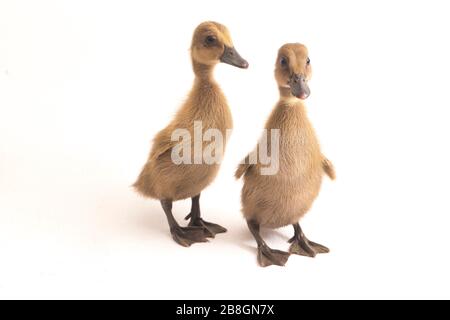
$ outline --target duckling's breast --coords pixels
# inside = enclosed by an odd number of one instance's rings
[[[285,177],[287,176],[264,176],[260,175],[251,177],[244,177],[245,181],[242,193],[242,209],[244,216],[248,219],[253,219],[259,222],[262,226],[272,228],[277,228],[298,222],[307,212],[311,207],[319,192],[322,179],[322,172],[315,172],[309,175]]]
[[[271,228],[276,228],[295,223],[310,209],[320,190],[323,175],[322,158],[320,147],[312,127],[307,119],[301,115],[292,114],[292,110],[287,110],[287,114],[275,115],[280,119],[284,120],[276,123],[269,120],[269,125],[280,130],[278,157],[279,165],[278,171],[273,175],[261,175],[260,165],[253,166],[251,170],[244,176],[244,186],[242,192],[242,207],[244,216],[248,219],[253,219],[257,221],[263,226]]]

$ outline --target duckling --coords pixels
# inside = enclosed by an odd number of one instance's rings
[[[194,122],[201,121],[202,130],[214,129],[218,130],[225,136],[227,130],[232,128],[232,117],[225,96],[213,76],[213,71],[216,65],[221,62],[240,68],[248,68],[248,63],[238,53],[234,47],[229,31],[224,25],[211,21],[201,23],[194,31],[191,47],[191,57],[195,79],[193,86],[186,101],[177,112],[173,120],[161,131],[155,136],[153,145],[147,161],[133,186],[143,196],[159,200],[166,215],[172,237],[177,244],[187,247],[197,242],[206,242],[208,237],[213,237],[218,233],[222,233],[227,231],[223,226],[205,221],[201,217],[199,200],[201,192],[213,181],[219,169],[219,163],[207,164],[205,162],[189,164],[183,163],[177,164],[172,161],[172,151],[180,141],[172,141],[172,133],[177,129],[185,129],[190,133],[194,132]],[[190,219],[189,226],[181,227],[175,219],[172,212],[172,202],[188,198],[192,199],[191,213],[185,219]],[[194,140],[188,140],[195,153]],[[199,143],[205,146],[205,141]]]
[[[297,43],[290,43],[282,46],[279,50],[275,68],[275,77],[279,88],[280,98],[265,125],[265,130],[279,129],[279,151],[273,141],[265,142],[261,139],[260,143],[265,143],[268,151],[278,162],[278,171],[272,175],[261,174],[261,170],[264,166],[260,160],[249,163],[252,154],[249,154],[236,170],[235,176],[238,180],[242,175],[244,182],[241,197],[243,214],[247,221],[248,226],[257,243],[258,249],[258,261],[261,266],[278,265],[283,267],[291,254],[297,254],[312,257],[319,253],[328,253],[329,249],[306,238],[300,226],[299,221],[308,211],[311,207],[320,190],[323,173],[327,174],[331,179],[335,180],[335,171],[331,162],[322,153],[314,130],[307,116],[304,101],[310,94],[308,83],[311,77],[311,64],[307,49],[304,45]],[[289,253],[271,249],[265,242],[260,234],[260,227],[273,228],[278,228],[292,224],[294,231],[294,237],[288,241],[291,243]]]

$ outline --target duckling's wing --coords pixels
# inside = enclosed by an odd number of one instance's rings
[[[336,175],[334,167],[330,160],[329,160],[326,158],[324,158],[322,162],[323,169],[326,174],[328,175],[331,180],[335,180],[336,179]]]
[[[175,141],[171,139],[170,128],[166,128],[158,133],[155,137],[153,141],[153,144],[152,149],[150,153],[150,160],[155,160],[163,154],[169,151],[173,148],[178,144],[180,143],[179,141]]]
[[[247,172],[252,168],[253,164],[249,164],[249,155],[239,164],[234,176],[235,176],[236,179],[239,179]]]
[[[156,142],[156,140],[153,145],[152,152],[151,150],[150,156],[150,160],[155,160],[163,154],[171,150],[174,146],[174,144],[169,141],[160,141]]]

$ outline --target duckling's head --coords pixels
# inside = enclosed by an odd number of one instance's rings
[[[282,46],[279,50],[275,68],[275,76],[282,95],[291,95],[303,100],[307,98],[310,94],[310,90],[308,86],[308,81],[310,80],[312,72],[311,64],[306,46],[299,43],[289,43]]]
[[[241,57],[234,47],[228,30],[225,26],[216,22],[203,22],[195,29],[192,41],[191,49],[191,53],[193,61],[203,65],[212,66],[220,62],[226,63],[241,68],[248,68],[248,62]]]

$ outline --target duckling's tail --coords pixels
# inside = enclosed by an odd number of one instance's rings
[[[156,198],[154,182],[155,180],[151,173],[152,172],[145,169],[148,169],[148,165],[146,165],[140,174],[136,181],[132,186],[137,192],[146,197],[152,198]]]

